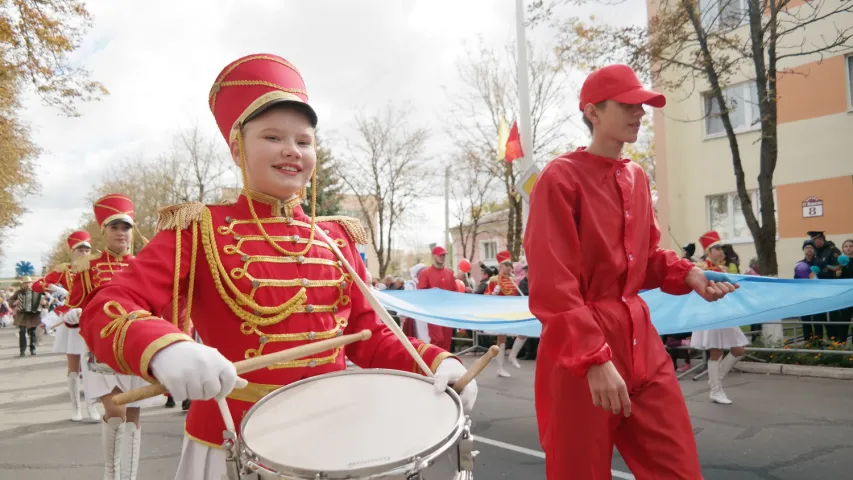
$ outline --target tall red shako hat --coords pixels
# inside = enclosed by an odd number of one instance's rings
[[[721,242],[720,236],[718,232],[712,230],[704,234],[700,238],[700,242],[706,251],[711,248],[716,246],[720,246]]]
[[[511,252],[507,250],[503,250],[505,251],[498,252],[496,255],[496,259],[499,263],[503,264],[504,263],[512,263],[511,256]]]
[[[233,61],[222,70],[211,87],[208,100],[210,109],[224,138],[230,147],[232,140],[239,145],[241,171],[243,179],[244,189],[248,189],[248,183],[242,133],[241,129],[248,122],[272,106],[281,103],[289,103],[304,112],[315,128],[318,120],[316,113],[308,102],[308,93],[301,74],[293,64],[281,57],[270,54],[252,54]],[[311,228],[309,247],[315,236],[316,192],[316,167],[312,173]],[[253,201],[249,200],[249,207],[256,226],[267,237],[266,232],[254,209]],[[284,256],[301,255],[305,252],[288,252],[272,242],[271,246]],[[298,195],[304,198],[306,193],[304,187]]]
[[[84,230],[79,230],[81,231],[76,231],[70,234],[67,239],[67,243],[71,251],[81,246],[91,248],[91,238],[88,232]]]
[[[111,223],[117,221],[121,221],[133,226],[135,225],[134,218],[134,206],[131,200],[127,196],[120,194],[108,194],[96,200],[93,206],[96,219],[102,230]]]
[[[305,84],[299,71],[293,64],[278,56],[270,54],[254,54],[237,59],[224,68],[217,77],[209,92],[209,107],[225,140],[229,143],[237,138],[241,126],[274,104],[282,102],[289,102],[300,106],[308,116],[315,128],[318,120],[315,112],[308,103],[308,95]]]

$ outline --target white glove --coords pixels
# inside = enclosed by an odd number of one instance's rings
[[[83,310],[79,308],[75,308],[70,310],[62,317],[62,321],[72,325],[78,325],[79,323],[80,315]]]
[[[175,401],[220,399],[224,398],[235,388],[245,387],[248,382],[238,377],[234,365],[215,349],[190,341],[183,341],[171,345],[158,352],[152,359],[150,367],[154,377],[170,392]]]
[[[47,290],[59,296],[64,298],[68,296],[68,291],[63,288],[59,286],[54,284],[50,284],[47,288]]]
[[[449,358],[442,361],[435,372],[434,381],[435,388],[437,393],[444,392],[447,386],[460,378],[465,374],[467,370],[461,362],[453,358]],[[461,400],[466,411],[471,411],[475,403],[478,391],[476,380],[472,380],[463,390],[460,395]]]

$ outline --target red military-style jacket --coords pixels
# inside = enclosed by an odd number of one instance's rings
[[[372,337],[366,341],[245,374],[250,386],[232,391],[227,400],[236,425],[240,425],[243,414],[262,397],[280,387],[305,378],[346,369],[346,356],[362,368],[385,368],[418,372],[418,367],[395,336],[381,322],[330,247],[311,232],[311,218],[304,214],[298,198],[285,202],[245,189],[234,205],[181,204],[161,210],[159,231],[130,267],[97,293],[84,312],[83,335],[97,357],[119,371],[137,375],[154,382],[149,366],[156,353],[176,342],[193,340],[186,334],[190,316],[203,344],[213,347],[233,362],[363,330],[372,330]],[[359,221],[346,217],[316,218],[316,228],[325,230],[363,280],[367,272],[356,248],[356,242],[367,242]],[[192,439],[217,449],[222,445],[224,425],[215,401],[197,401],[192,404],[186,424],[186,434]],[[410,340],[433,372],[450,354],[440,348]]]
[[[95,290],[109,283],[115,274],[128,267],[134,257],[130,254],[117,254],[105,249],[100,255],[87,258],[72,264],[68,271],[71,279],[69,283],[69,296],[65,303],[66,310],[76,308],[84,308],[92,296]]]
[[[520,292],[513,278],[510,276],[500,274],[490,278],[488,286],[486,290],[487,294],[493,294],[499,296],[519,296]],[[492,293],[498,288],[498,293]]]
[[[44,277],[38,280],[33,284],[32,289],[37,292],[44,293],[48,291],[48,285],[57,285],[69,292],[69,296],[72,289],[73,281],[76,274],[71,271],[71,265],[68,263],[62,263],[57,266]],[[61,315],[65,313],[70,309],[67,304],[58,306],[54,310],[57,315]],[[69,328],[76,328],[79,326],[66,323]]]

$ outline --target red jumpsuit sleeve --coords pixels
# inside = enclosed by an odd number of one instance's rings
[[[150,362],[156,353],[175,342],[192,341],[178,326],[156,315],[172,302],[177,248],[175,230],[164,230],[157,233],[148,245],[131,261],[129,266],[114,276],[112,281],[94,291],[81,316],[81,332],[87,344],[98,359],[108,364],[117,371],[140,376],[149,381],[154,380],[149,372]],[[192,246],[192,235],[189,229],[184,229],[180,231],[181,245],[179,280],[179,291],[184,292],[189,269]]]
[[[663,292],[674,295],[684,295],[689,293],[693,290],[685,284],[685,280],[689,272],[695,265],[689,260],[680,258],[676,252],[659,248],[661,234],[651,200],[651,193],[648,181],[644,176],[649,194],[650,223],[649,240],[649,251],[646,272],[642,289],[653,289],[660,288]]]
[[[351,309],[349,322],[344,333],[351,334],[366,329],[373,333],[370,339],[351,344],[346,347],[346,354],[357,366],[364,368],[384,368],[419,373],[423,373],[415,361],[398,339],[380,319],[358,287],[354,285],[351,290]],[[408,338],[418,353],[434,373],[440,363],[447,358],[456,358],[443,349],[434,345],[424,343],[414,338]],[[354,269],[366,284],[367,278],[365,266],[359,259],[354,243],[350,242],[350,257]],[[419,282],[425,279],[423,274]]]
[[[563,181],[561,177],[568,178],[567,174],[556,169],[558,165],[552,164],[542,172],[536,183],[531,198],[530,213],[524,240],[525,251],[530,267],[528,275],[530,292],[529,301],[531,313],[543,323],[543,337],[549,337],[559,343],[555,352],[556,360],[574,375],[584,376],[590,366],[605,363],[611,359],[611,352],[597,323],[582,297],[579,280],[581,269],[582,248],[573,210],[576,194],[569,182]]]

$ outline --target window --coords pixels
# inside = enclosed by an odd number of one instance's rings
[[[756,129],[759,125],[760,115],[758,104],[758,96],[757,85],[753,82],[749,82],[730,87],[724,90],[723,95],[729,109],[729,117],[735,132],[740,133]],[[725,131],[721,117],[721,109],[719,104],[710,93],[705,93],[703,97],[705,113],[705,137],[712,137],[724,135]]]
[[[481,243],[482,257],[483,261],[496,260],[497,247],[497,243],[494,241],[483,241]]]
[[[703,27],[708,33],[717,30],[732,30],[746,23],[748,11],[746,0],[700,0],[701,20]]]
[[[853,112],[853,55],[849,55],[851,56],[846,57],[847,67],[847,76],[848,94],[849,110]]]
[[[752,241],[752,236],[742,211],[740,199],[737,193],[729,193],[725,194],[707,196],[708,222],[711,230],[716,230],[724,241],[732,243],[747,243]],[[759,201],[758,190],[749,192],[755,215],[760,223],[761,220],[759,213]],[[776,199],[776,192],[774,188],[774,205],[778,203]],[[778,223],[778,211],[776,217]]]

